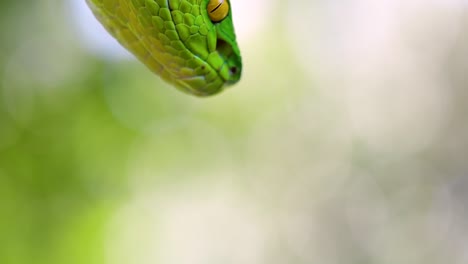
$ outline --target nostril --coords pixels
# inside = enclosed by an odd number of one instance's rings
[[[238,70],[238,68],[236,67],[232,67],[228,70],[230,70],[230,73],[234,75],[235,74],[237,74]]]

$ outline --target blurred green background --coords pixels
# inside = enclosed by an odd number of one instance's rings
[[[464,0],[386,0],[328,1],[232,0],[236,27],[245,65],[243,79],[239,84],[216,96],[202,99],[183,94],[164,83],[119,47],[95,21],[82,0],[0,1],[0,264],[106,263],[111,264],[160,263],[165,264],[258,263],[360,263],[399,264],[468,263],[468,77],[468,2]]]

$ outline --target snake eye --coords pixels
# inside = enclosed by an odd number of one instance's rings
[[[229,5],[228,0],[210,0],[207,7],[208,13],[210,18],[212,22],[219,22],[226,18],[229,12]]]

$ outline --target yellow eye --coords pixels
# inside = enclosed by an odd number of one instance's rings
[[[225,18],[226,18],[229,12],[229,5],[228,0],[210,0],[207,7],[208,13],[210,18],[212,22],[219,22]]]

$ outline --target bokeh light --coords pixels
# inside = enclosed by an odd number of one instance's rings
[[[113,40],[94,18],[83,0],[29,0],[0,2],[0,27],[3,36],[0,46],[0,263],[14,264],[93,263],[121,264],[140,263],[182,264],[187,263],[293,263],[464,264],[468,262],[468,162],[467,84],[468,54],[468,6],[465,0],[396,0],[339,2],[335,1],[265,1],[231,0],[238,39],[243,56],[244,70],[241,82],[216,96],[200,99],[181,93],[154,75]]]

